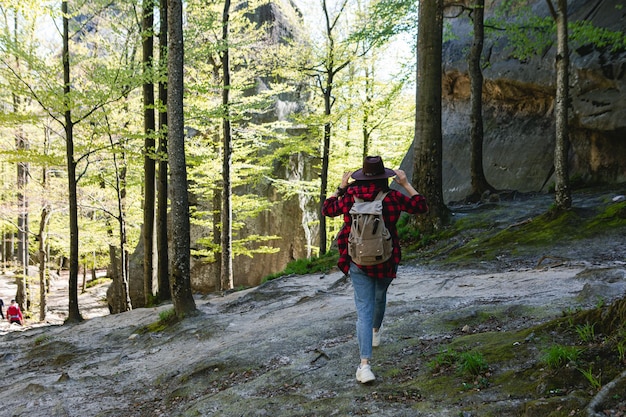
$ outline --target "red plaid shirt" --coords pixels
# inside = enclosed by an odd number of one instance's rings
[[[409,198],[397,190],[390,190],[383,200],[383,215],[385,223],[392,237],[393,248],[391,257],[387,262],[376,265],[358,267],[369,276],[377,278],[395,278],[397,268],[401,259],[401,252],[396,225],[402,211],[412,214],[425,213],[428,209],[425,197],[419,194]],[[351,260],[348,254],[348,237],[351,227],[351,217],[349,212],[354,202],[354,196],[367,201],[373,201],[381,188],[372,183],[368,185],[356,185],[350,186],[342,197],[329,197],[323,202],[322,215],[334,217],[344,214],[344,224],[337,239],[339,254],[338,266],[347,276]]]

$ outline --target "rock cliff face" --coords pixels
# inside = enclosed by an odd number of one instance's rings
[[[265,244],[279,249],[276,253],[256,255],[252,258],[245,256],[237,256],[233,261],[233,269],[235,280],[235,287],[258,285],[264,276],[283,269],[289,261],[309,257],[313,241],[318,234],[313,217],[317,210],[317,204],[310,196],[300,195],[282,196],[269,181],[255,186],[254,190],[233,190],[234,193],[252,193],[273,202],[272,210],[263,213],[253,220],[247,220],[244,228],[238,232],[238,239],[251,235],[276,235],[280,238]],[[301,28],[293,24],[298,20],[299,12],[291,0],[276,0],[267,3],[256,9],[255,13],[248,16],[250,20],[259,24],[270,23],[268,35],[272,42],[277,43],[285,39],[297,37]],[[268,123],[283,120],[299,110],[306,99],[300,96],[300,88],[292,95],[283,93],[276,97],[273,106],[267,110],[250,115],[252,123]],[[191,258],[191,272],[192,290],[207,293],[219,289],[220,272],[218,262],[211,262],[198,258]],[[273,177],[290,181],[310,181],[315,174],[311,169],[312,162],[309,156],[294,154],[285,162],[275,161]],[[130,266],[130,294],[133,307],[144,307],[143,268],[143,246],[140,239],[140,244],[132,255]],[[192,247],[199,238],[205,238],[213,232],[197,225],[191,225],[191,237]],[[211,201],[200,201],[191,196],[190,201],[204,210],[212,210]],[[250,95],[269,89],[262,79],[258,79],[256,85],[257,91],[249,91]],[[293,126],[286,134],[301,135],[306,133]],[[114,305],[115,294],[113,288],[108,295],[109,304]],[[153,286],[157,290],[158,284],[154,275]]]
[[[484,55],[484,169],[488,181],[498,189],[511,189],[525,192],[545,190],[544,183],[552,183],[552,166],[555,130],[554,118],[555,76],[554,69],[556,42],[541,55],[521,61],[512,57],[506,38],[491,36],[485,40]],[[614,52],[589,44],[571,45],[570,174],[590,183],[626,181],[626,51]],[[470,86],[467,71],[467,52],[472,40],[471,24],[466,14],[447,21],[455,39],[444,44],[443,111],[444,162],[444,196],[447,202],[464,199],[469,193],[469,110]],[[263,276],[283,268],[289,260],[308,256],[311,244],[316,241],[315,215],[318,203],[307,197],[292,197],[285,199],[269,184],[263,184],[257,191],[259,195],[268,196],[275,202],[275,207],[247,224],[246,229],[253,233],[278,235],[282,238],[273,244],[281,250],[274,254],[258,255],[254,258],[238,257],[233,262],[237,286],[257,285]],[[624,31],[626,7],[620,8],[617,1],[603,0],[570,0],[569,4],[570,20],[589,20],[597,26],[616,31]],[[290,0],[267,3],[251,19],[260,22],[271,21],[277,23],[272,35],[276,41],[292,35],[299,29],[290,26],[286,13],[298,13]],[[192,264],[192,285],[195,291],[210,292],[216,288],[219,278],[217,265],[193,259]],[[304,98],[280,96],[271,110],[254,116],[255,122],[283,120],[291,113],[299,110]],[[311,162],[300,155],[294,155],[288,163],[274,167],[278,177],[288,180],[312,179]],[[131,281],[133,306],[143,305],[143,287],[139,278]],[[528,1],[536,14],[546,17],[549,13],[545,0]],[[141,277],[141,248],[137,248],[130,276]],[[492,16],[503,0],[486,0],[486,17]],[[411,151],[402,166],[410,174],[412,167]],[[192,239],[206,235],[206,230],[194,227]]]
[[[269,199],[273,202],[272,209],[264,212],[254,219],[247,220],[244,228],[238,232],[239,238],[251,235],[262,234],[279,236],[279,239],[265,243],[280,250],[275,253],[257,254],[253,258],[241,255],[233,258],[233,270],[235,281],[235,287],[243,286],[247,287],[258,285],[263,277],[284,268],[292,260],[310,257],[314,238],[318,233],[317,228],[312,225],[317,205],[312,196],[296,195],[287,197],[279,193],[272,184],[266,183],[255,187],[255,194]],[[200,259],[192,259],[191,266],[192,286],[194,290],[207,293],[219,289],[219,263],[208,263]],[[275,177],[291,181],[309,181],[313,175],[310,158],[300,155],[292,155],[287,164],[278,164],[275,168]],[[194,227],[193,233],[198,237],[203,237],[207,230]]]
[[[485,85],[483,94],[484,124],[484,169],[488,181],[498,189],[512,189],[522,191],[539,191],[545,182],[553,182],[551,175],[555,133],[554,118],[556,40],[543,54],[521,61],[512,57],[510,46],[505,38],[487,34],[483,52]],[[608,48],[599,48],[591,44],[570,44],[570,92],[571,96],[570,119],[570,175],[589,183],[626,181],[626,51],[610,52]],[[469,173],[469,82],[467,70],[467,53],[472,40],[471,21],[464,15],[447,21],[456,38],[444,44],[444,69],[443,86],[444,194],[446,201],[461,200],[470,193]],[[623,32],[626,25],[626,8],[611,0],[574,0],[568,2],[570,21],[587,20],[599,27]],[[549,12],[545,0],[527,1],[538,16],[548,16]],[[501,0],[487,1],[485,17],[493,16]]]
[[[275,253],[259,254],[252,258],[244,255],[236,256],[233,260],[234,287],[246,287],[258,285],[263,277],[277,271],[284,269],[288,262],[310,256],[314,237],[319,233],[312,224],[311,214],[316,212],[317,203],[310,197],[301,194],[283,195],[268,181],[247,189],[234,189],[233,193],[250,193],[272,201],[272,209],[264,212],[254,219],[248,219],[243,229],[237,232],[239,239],[251,235],[274,235],[280,238],[264,244],[279,250]],[[247,18],[260,25],[269,23],[269,40],[275,44],[290,39],[298,39],[301,27],[294,23],[301,20],[298,9],[291,0],[275,0],[261,5]],[[283,93],[275,95],[273,104],[269,109],[249,115],[252,123],[268,123],[283,121],[301,109],[305,98],[300,95],[300,89],[295,89],[295,93]],[[288,182],[310,181],[315,174],[311,170],[311,157],[300,154],[294,154],[286,161],[274,161],[272,177],[282,179]],[[210,292],[219,289],[219,262],[209,263],[200,259],[192,259],[191,268],[192,286],[195,291]],[[257,78],[255,88],[246,94],[258,94],[271,90],[271,86],[263,79]],[[289,135],[302,135],[306,132],[293,125],[290,131],[280,132]],[[198,227],[192,232],[198,237],[206,237],[207,231]]]

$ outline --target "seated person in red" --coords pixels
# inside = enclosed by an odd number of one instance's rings
[[[6,311],[7,319],[8,320],[10,324],[15,323],[20,324],[18,325],[23,325],[23,316],[18,304],[15,302],[14,298],[11,302],[10,306],[8,307]]]

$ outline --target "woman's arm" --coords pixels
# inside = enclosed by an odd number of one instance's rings
[[[395,183],[396,182],[404,188],[409,196],[411,197],[419,194],[410,183],[407,178],[406,173],[402,170],[398,169],[393,171],[396,173],[396,177],[394,179]]]

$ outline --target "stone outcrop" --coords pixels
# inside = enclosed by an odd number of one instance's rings
[[[289,261],[310,256],[313,242],[318,233],[316,223],[312,217],[317,211],[317,204],[312,197],[303,193],[284,195],[274,187],[271,182],[266,181],[251,188],[232,190],[236,194],[254,194],[272,201],[272,210],[261,213],[257,218],[245,220],[245,227],[237,232],[237,239],[242,239],[250,235],[275,235],[280,238],[263,244],[279,249],[275,253],[259,254],[253,258],[246,256],[236,256],[233,260],[233,271],[235,279],[235,287],[246,287],[258,285],[263,277],[283,269]],[[291,0],[277,0],[263,5],[247,18],[260,25],[269,22],[268,35],[271,42],[277,43],[287,38],[297,37],[301,28],[293,24],[300,17],[299,12]],[[292,94],[282,93],[274,98],[274,104],[267,109],[249,115],[251,122],[259,124],[286,120],[292,113],[300,111],[305,98],[301,97],[301,88]],[[191,273],[192,289],[197,292],[208,293],[219,289],[220,271],[219,262],[211,262],[199,257],[191,257]],[[312,171],[311,157],[295,153],[286,161],[275,161],[272,177],[290,181],[309,181],[317,174]],[[130,263],[130,292],[133,308],[144,306],[143,269],[143,240],[140,238],[139,244],[132,255]],[[196,247],[195,241],[213,234],[212,230],[192,224],[191,231],[191,247]],[[251,95],[268,91],[272,87],[260,77],[255,84],[255,88],[245,93]],[[195,205],[202,210],[212,210],[212,201],[202,201],[190,195],[190,204]],[[291,135],[301,135],[306,133],[296,125],[280,133]],[[154,275],[153,286],[156,292],[158,284]],[[108,296],[110,304],[114,295],[112,291]]]
[[[512,57],[510,45],[503,35],[486,35],[483,55],[485,84],[483,93],[484,125],[484,169],[488,181],[498,189],[512,189],[525,192],[545,190],[554,181],[551,175],[555,133],[554,117],[556,40],[541,56],[535,56],[522,61]],[[570,42],[570,92],[571,96],[570,119],[570,176],[588,183],[612,183],[626,181],[626,51],[611,52],[609,48]],[[471,24],[466,14],[448,21],[456,39],[444,43],[443,112],[443,189],[446,202],[464,199],[470,193],[469,148],[470,87],[467,70],[467,53],[472,40]],[[587,20],[600,27],[615,31],[624,31],[626,8],[618,8],[615,1],[603,0],[594,1],[574,0],[568,2],[570,21]],[[549,12],[545,0],[529,1],[534,13],[540,16],[548,16]],[[486,1],[486,18],[492,17],[501,0]],[[407,162],[405,168],[411,170],[411,164]],[[413,160],[410,154],[405,161]]]
[[[290,193],[286,195],[276,188],[271,181],[267,180],[255,185],[232,190],[236,194],[253,194],[272,202],[272,209],[265,211],[253,219],[246,219],[244,228],[237,231],[237,240],[252,235],[273,235],[279,238],[262,244],[278,249],[273,253],[256,254],[253,258],[241,254],[233,259],[234,288],[258,285],[263,277],[285,268],[288,262],[310,256],[313,239],[318,233],[316,227],[309,217],[317,211],[317,205],[311,196],[301,193]],[[298,9],[291,0],[278,0],[260,5],[249,18],[260,25],[269,23],[268,32],[270,43],[276,44],[285,40],[298,38],[301,27],[293,24],[301,19]],[[294,93],[281,93],[274,96],[272,105],[263,111],[257,110],[248,115],[251,123],[259,124],[284,121],[294,113],[300,111],[305,100],[300,94],[300,89],[296,88]],[[272,177],[289,182],[309,181],[317,174],[312,171],[312,157],[300,154],[293,154],[286,160],[274,160]],[[219,262],[207,263],[204,259],[192,259],[192,286],[194,290],[202,292],[211,292],[219,289]],[[251,95],[265,93],[272,88],[270,83],[257,77],[254,88],[245,93]],[[304,135],[305,131],[297,126],[278,132],[287,135]],[[195,226],[193,239],[206,236],[210,231]],[[198,201],[198,205],[206,205],[207,202]]]
[[[554,69],[556,41],[541,54],[521,61],[512,56],[510,45],[499,30],[496,35],[488,35],[484,46],[484,168],[487,179],[496,188],[528,192],[546,190],[553,181],[552,166],[555,131],[554,115],[555,77]],[[611,52],[610,48],[600,48],[590,44],[571,44],[570,175],[589,183],[626,181],[626,77],[626,51]],[[443,162],[444,198],[448,202],[464,199],[470,193],[469,150],[470,85],[467,70],[467,52],[472,40],[471,23],[465,14],[447,21],[455,37],[444,44],[443,117],[444,158]],[[316,239],[316,200],[305,195],[284,197],[269,182],[258,186],[254,192],[274,202],[273,209],[248,222],[241,234],[273,234],[281,237],[271,244],[280,249],[278,253],[258,255],[253,258],[241,256],[234,259],[235,286],[257,285],[263,276],[284,268],[288,261],[310,255],[310,246]],[[585,19],[610,30],[624,30],[625,9],[616,8],[615,2],[607,0],[588,1],[573,0],[568,3],[571,21]],[[270,34],[276,42],[293,35],[300,29],[289,26],[289,14],[299,15],[290,0],[283,0],[264,5],[251,19],[259,23],[268,21],[277,22]],[[251,120],[256,123],[284,120],[292,113],[299,111],[306,98],[281,94],[269,110],[251,115]],[[218,264],[192,258],[192,285],[195,291],[210,292],[218,287],[219,273]],[[301,155],[293,155],[288,162],[275,164],[275,177],[287,180],[310,180],[315,174],[311,169],[311,161]],[[134,305],[142,306],[143,284],[135,278],[141,277],[141,248],[137,248],[131,267],[131,296]],[[531,0],[530,4],[534,13],[544,17],[549,15],[545,0]],[[486,18],[492,17],[503,0],[486,0]],[[192,231],[192,241],[211,232],[195,226]],[[402,166],[410,175],[413,156],[410,150]],[[260,78],[255,87],[261,91],[270,87]]]
[[[279,250],[274,253],[255,254],[253,258],[241,254],[233,259],[233,273],[236,287],[248,287],[258,285],[263,277],[277,271],[283,270],[289,261],[310,257],[314,237],[319,234],[310,217],[316,212],[316,203],[313,197],[300,193],[286,197],[271,184],[267,182],[256,187],[254,192],[262,198],[268,198],[272,203],[272,208],[263,212],[255,218],[246,220],[244,228],[237,232],[237,238],[241,239],[251,235],[264,234],[278,236],[278,239],[263,243]],[[192,286],[194,290],[202,292],[211,292],[219,289],[219,262],[208,263],[201,259],[192,259]],[[314,174],[311,170],[311,162],[308,157],[297,154],[291,156],[287,164],[276,163],[275,177],[295,182],[301,181],[309,181]],[[208,230],[195,227],[193,232],[197,238]]]

